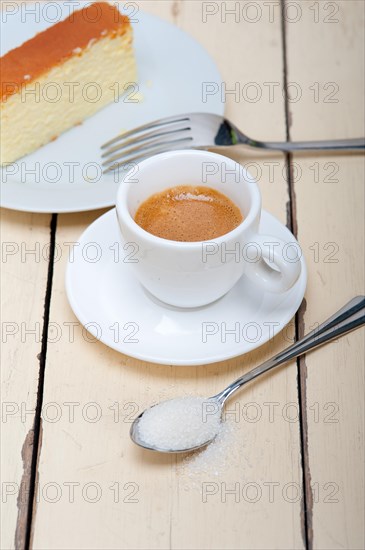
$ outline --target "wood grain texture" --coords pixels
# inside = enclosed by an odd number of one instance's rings
[[[364,510],[364,454],[363,439],[364,417],[364,332],[361,330],[309,355],[302,364],[308,421],[308,452],[313,504],[313,548],[363,548],[365,543],[363,526]],[[307,252],[309,281],[306,298],[307,306],[300,319],[301,331],[306,331],[357,294],[364,294],[364,156],[320,155],[311,157],[297,155],[293,159],[301,175],[294,184],[298,234],[299,241]],[[365,135],[363,94],[364,90],[364,3],[355,1],[337,1],[326,11],[323,3],[319,3],[319,23],[314,22],[315,12],[303,9],[302,19],[293,25],[287,24],[288,76],[289,81],[300,83],[302,94],[300,101],[290,103],[291,123],[291,139],[356,137]],[[329,22],[323,22],[335,10]]]
[[[28,498],[30,487],[30,472],[33,447],[33,427],[37,397],[39,369],[39,356],[42,344],[43,319],[48,267],[48,257],[50,232],[49,228],[50,216],[19,213],[8,210],[2,210],[1,219],[1,325],[2,329],[1,344],[1,469],[2,494],[1,511],[2,516],[1,549],[14,548],[16,539],[18,548],[23,547],[28,508]]]
[[[76,327],[74,342],[69,341],[67,334],[48,349],[44,402],[58,402],[63,414],[57,423],[43,422],[43,441],[39,463],[40,498],[36,505],[32,548],[260,548],[303,548],[299,501],[287,502],[284,488],[290,483],[300,492],[302,479],[298,422],[290,423],[283,416],[282,410],[289,402],[297,406],[296,364],[275,373],[249,388],[229,405],[241,413],[244,406],[251,403],[262,413],[259,422],[240,421],[241,430],[238,435],[239,458],[222,478],[203,476],[193,485],[181,472],[181,458],[150,455],[133,446],[128,436],[131,413],[157,400],[184,393],[213,394],[230,380],[287,344],[282,335],[250,356],[214,365],[195,367],[175,367],[151,365],[120,355],[100,344],[86,342],[80,327]],[[198,2],[146,2],[139,4],[142,8],[174,22],[201,42],[216,60],[228,89],[254,82],[263,89],[263,83],[272,80],[281,84],[283,75],[280,18],[271,24],[267,18],[255,24],[222,22],[219,15],[202,22],[202,4]],[[227,98],[227,114],[248,133],[260,137],[285,138],[284,100],[272,103],[267,95],[256,104],[230,94]],[[252,161],[251,171],[258,170],[265,207],[286,223],[288,194],[287,183],[282,175],[284,161],[282,156],[257,157],[250,152],[237,156],[244,165]],[[76,321],[67,303],[64,290],[66,255],[56,264],[51,309],[51,322],[59,326]],[[88,224],[101,214],[97,213],[59,216],[57,242],[63,250],[65,242],[74,241]],[[93,423],[83,418],[82,409],[89,403],[96,403],[102,414],[100,421]],[[101,494],[99,502],[90,503],[82,492],[89,483],[95,483]],[[203,502],[202,483],[216,483],[217,493]],[[51,483],[60,498],[52,504],[41,490]],[[64,402],[81,403],[76,407],[74,422],[70,421]],[[241,496],[228,495],[225,503],[222,492],[225,483],[228,489],[237,486]],[[247,482],[263,493],[257,498],[254,493],[245,494]],[[276,177],[270,182],[268,163],[274,163],[277,171]],[[69,502],[68,485],[76,482],[73,504]],[[120,403],[120,422],[115,422],[113,403]],[[270,419],[268,403],[277,402],[275,417]],[[113,488],[118,482],[120,490],[119,501],[115,502]],[[133,486],[137,491],[134,503],[128,502]],[[274,497],[269,494],[269,485],[275,484],[276,490]],[[245,52],[243,63],[238,51]],[[293,337],[291,328],[285,336]]]

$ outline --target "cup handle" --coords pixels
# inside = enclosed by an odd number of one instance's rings
[[[260,255],[255,261],[251,261],[249,267],[246,271],[246,275],[254,282],[267,291],[275,293],[282,293],[290,289],[297,281],[301,273],[301,263],[300,259],[302,254],[301,250],[297,242],[293,242],[287,243],[273,236],[263,235],[256,235],[254,244],[257,245]]]

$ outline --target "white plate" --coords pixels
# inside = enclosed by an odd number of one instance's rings
[[[176,27],[154,16],[139,11],[133,15],[134,41],[137,61],[139,93],[143,96],[140,103],[132,103],[131,89],[118,103],[111,104],[79,126],[70,130],[48,145],[18,161],[16,174],[10,176],[10,169],[1,169],[1,206],[17,210],[37,212],[70,212],[90,210],[114,205],[118,182],[114,181],[115,175],[101,175],[100,162],[100,145],[124,130],[132,128],[158,118],[192,111],[211,112],[223,115],[224,107],[219,94],[212,95],[206,103],[202,98],[202,82],[221,83],[221,77],[213,61],[205,50],[191,37]],[[36,17],[29,15],[24,19],[23,9],[8,17],[6,23],[2,23],[1,54],[22,43],[50,25],[44,17],[53,18],[51,10],[43,12],[37,3],[40,22],[35,21]],[[69,6],[59,3],[63,18],[69,14]],[[69,163],[76,163],[72,183],[71,170]],[[36,175],[26,174],[26,170],[36,170]]]
[[[99,218],[87,228],[74,248],[74,256],[69,259],[66,277],[66,290],[71,307],[80,321],[94,336],[113,349],[130,356],[150,362],[175,365],[196,365],[216,362],[246,353],[262,345],[283,329],[296,312],[303,298],[306,286],[307,274],[304,258],[301,259],[302,269],[300,278],[291,290],[281,295],[262,292],[243,276],[229,293],[215,303],[200,308],[184,310],[168,306],[151,297],[136,280],[128,261],[133,259],[132,248],[123,249],[115,208]],[[270,214],[263,210],[260,229],[262,233],[276,236],[286,242],[296,242],[289,230]]]

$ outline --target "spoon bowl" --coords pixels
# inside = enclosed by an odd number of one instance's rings
[[[212,437],[206,441],[196,446],[191,447],[183,448],[177,450],[154,446],[147,443],[143,441],[140,436],[138,427],[142,416],[148,409],[146,409],[135,419],[131,426],[130,431],[130,437],[134,443],[143,448],[152,451],[173,454],[192,452],[201,449],[211,443],[215,439],[216,435]]]
[[[140,425],[141,421],[144,415],[156,407],[165,403],[170,403],[175,401],[182,401],[179,399],[171,400],[153,405],[137,416],[130,429],[130,436],[133,442],[142,447],[151,451],[157,451],[163,453],[184,453],[201,449],[213,441],[217,435],[222,421],[223,403],[215,397],[211,398],[196,398],[199,400],[201,399],[201,408],[196,411],[195,421],[203,427],[207,425],[209,415],[213,417],[215,430],[207,438],[196,445],[186,444],[188,446],[177,448],[173,446],[169,447],[164,445],[152,444],[141,436]],[[189,431],[190,423],[184,425],[183,419],[174,431],[182,437]],[[215,406],[209,414],[208,409],[204,410],[204,405],[213,402]],[[195,428],[198,426],[195,422]],[[165,417],[166,420],[166,412]]]

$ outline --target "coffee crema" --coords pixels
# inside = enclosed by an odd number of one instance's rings
[[[141,228],[158,237],[174,241],[189,242],[206,241],[219,237],[235,229],[243,220],[242,212],[227,196],[209,187],[184,185],[170,188],[151,196],[140,205],[135,215],[135,221]]]

